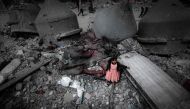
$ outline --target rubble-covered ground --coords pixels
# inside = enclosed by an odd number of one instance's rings
[[[92,57],[88,59],[80,60],[82,64],[85,63],[89,66],[96,66],[92,63],[95,61],[96,62],[100,59],[110,57],[105,53],[110,52],[110,48],[120,52],[121,54],[130,51],[134,50],[141,54],[146,56],[160,67],[167,73],[176,81],[182,85],[185,80],[190,78],[190,65],[189,46],[187,47],[188,49],[177,54],[174,54],[170,57],[163,57],[156,55],[150,55],[148,51],[143,51],[145,48],[138,43],[135,39],[130,38],[123,41],[116,47],[109,43],[104,43],[100,40],[96,41],[93,37],[91,37],[85,41],[83,37],[73,38],[61,41],[59,44],[55,43],[51,44],[37,36],[25,37],[11,37],[8,35],[1,35],[0,46],[0,70],[1,70],[14,59],[20,59],[21,63],[17,69],[9,75],[4,83],[14,79],[18,73],[24,69],[31,68],[36,64],[47,59],[51,59],[51,62],[45,66],[40,67],[40,69],[36,71],[32,74],[28,76],[14,85],[1,92],[0,97],[0,107],[7,109],[23,109],[27,108],[32,109],[73,109],[77,108],[82,109],[99,109],[103,108],[108,109],[112,108],[119,109],[150,109],[150,107],[140,94],[138,89],[135,89],[128,79],[126,77],[125,73],[123,72],[121,77],[121,81],[114,85],[108,85],[103,77],[99,78],[95,76],[85,74],[81,74],[78,70],[75,69],[69,73],[65,69],[64,71],[64,66],[71,62],[72,63],[80,63],[72,60],[67,54],[73,54],[70,52],[77,52],[72,49],[68,49],[76,45],[86,45],[90,46],[89,48],[95,49],[95,52]],[[94,14],[87,13],[87,8],[84,13],[87,15],[78,17],[80,27],[84,28],[84,33],[90,28],[91,24],[92,26]],[[70,84],[66,86],[58,82],[62,80],[62,77],[70,78]],[[106,1],[104,5],[96,5],[102,8],[113,4]],[[79,92],[82,91],[83,93],[82,97],[79,97]],[[73,83],[80,83],[74,87]],[[77,9],[73,9],[74,12],[77,13]],[[83,47],[86,49],[89,47]],[[85,36],[85,33],[83,35],[81,36]],[[109,51],[104,51],[107,49]]]
[[[39,37],[29,38],[25,39],[21,37],[17,38],[6,36],[1,36],[3,40],[1,43],[2,44],[1,48],[1,58],[8,64],[12,59],[19,58],[21,61],[21,65],[9,76],[7,81],[14,79],[18,72],[26,68],[29,68],[35,65],[35,64],[48,58],[53,60],[46,66],[43,66],[33,74],[24,79],[20,81],[15,85],[5,90],[1,94],[1,106],[6,109],[17,108],[24,108],[39,109],[54,108],[69,109],[79,107],[77,108],[83,109],[90,108],[94,109],[98,108],[111,108],[122,109],[128,107],[128,109],[148,109],[149,107],[148,105],[136,89],[132,85],[126,77],[124,72],[121,77],[121,81],[114,86],[112,85],[107,85],[107,84],[104,78],[98,78],[94,76],[84,74],[70,75],[61,69],[63,64],[61,60],[55,56],[56,57],[46,57],[41,54],[43,52],[53,52],[57,53],[55,49],[51,49],[50,45],[45,45],[39,46]],[[63,76],[69,77],[73,81],[77,81],[81,84],[79,85],[84,88],[84,92],[82,98],[78,97],[77,89],[69,86],[64,86],[58,83]],[[67,43],[73,44],[77,40],[73,40]]]
[[[74,108],[78,108],[82,109],[89,108],[95,109],[98,108],[135,109],[148,109],[150,108],[147,103],[140,94],[137,89],[134,88],[130,82],[126,77],[125,73],[122,72],[121,81],[114,86],[107,84],[104,78],[99,78],[91,75],[83,74],[78,73],[70,74],[63,69],[64,63],[66,59],[63,55],[59,55],[64,58],[55,55],[51,56],[43,55],[43,53],[52,53],[59,54],[60,47],[55,48],[48,44],[43,44],[40,46],[40,37],[33,37],[24,39],[23,37],[16,38],[6,35],[2,35],[1,48],[1,59],[4,63],[0,65],[5,66],[13,59],[17,58],[21,60],[21,64],[8,78],[5,82],[9,81],[15,78],[18,72],[26,68],[29,68],[33,66],[37,63],[44,60],[49,59],[53,60],[46,66],[43,66],[33,74],[28,76],[28,77],[7,89],[1,92],[1,106],[6,109],[17,108],[30,108],[34,109],[55,108],[67,109]],[[143,49],[139,43],[133,39],[127,39],[121,42],[124,46],[125,50],[122,51],[121,44],[117,49],[122,53],[134,50],[146,56],[159,66],[175,80],[181,84],[182,84],[183,80],[189,77],[189,55],[185,52],[179,54],[174,56],[168,57],[161,57],[157,55],[150,55],[146,52]],[[84,88],[82,99],[78,95],[78,89],[71,87],[72,83],[76,82],[76,81],[80,83],[80,87]],[[58,82],[63,78],[61,77],[67,77],[71,79],[71,82],[69,86],[64,86]],[[64,42],[73,47],[72,43],[80,43],[80,39],[83,37],[79,37],[78,39],[74,40],[67,40]],[[107,57],[104,51],[106,49],[104,48],[97,53],[101,57]],[[97,48],[103,44],[99,41],[95,44]],[[87,64],[92,64],[91,61],[87,61]],[[92,56],[90,60],[96,61]],[[66,48],[62,48],[63,52]],[[1,66],[1,70],[4,68]]]

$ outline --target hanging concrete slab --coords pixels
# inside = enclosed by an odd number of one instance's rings
[[[145,16],[144,16],[140,22],[139,27],[139,32],[140,36],[145,37],[163,37],[171,39],[172,38],[182,38],[186,36],[190,36],[190,8],[185,7],[181,2],[178,2],[181,0],[159,0],[152,8],[151,7]]]
[[[37,5],[26,3],[21,3],[23,4],[15,5],[11,6],[10,9],[10,16],[9,23],[11,26],[11,32],[14,33],[24,32],[27,33],[37,33],[34,23],[35,18],[36,20],[36,16],[37,16],[40,9]]]
[[[74,12],[73,12],[69,9],[62,3],[57,0],[46,0],[44,4],[43,3],[42,8],[37,17],[35,21],[36,26],[39,34],[41,36],[54,36],[57,38],[59,38],[71,35],[76,34],[81,32],[81,29],[79,27],[78,23],[77,18]]]
[[[134,19],[133,13],[132,12],[128,6],[123,7],[119,6],[115,5],[117,6],[112,6],[103,9],[98,12],[97,13],[95,17],[93,28],[97,37],[101,38],[103,36],[108,37],[106,38],[111,39],[115,41],[120,41],[127,38],[132,37],[134,36],[137,31],[136,23]]]

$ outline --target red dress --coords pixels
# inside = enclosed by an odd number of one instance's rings
[[[111,64],[110,70],[106,71],[106,78],[105,76],[106,80],[113,82],[118,82],[120,77],[120,72],[117,71],[117,64]]]

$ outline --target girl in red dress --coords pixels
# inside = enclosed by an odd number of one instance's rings
[[[115,84],[116,83],[120,80],[120,72],[119,68],[120,64],[117,62],[117,58],[114,57],[112,58],[108,61],[108,66],[107,67],[105,79],[109,82],[111,82]]]

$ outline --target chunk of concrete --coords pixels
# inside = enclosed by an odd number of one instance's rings
[[[19,59],[13,59],[5,68],[1,70],[1,74],[5,76],[7,76],[11,74],[11,72],[12,74],[14,70],[21,64],[21,60]]]
[[[74,101],[73,95],[71,93],[67,92],[64,96],[64,103],[67,103],[72,101],[73,99]]]
[[[8,76],[12,74],[17,67],[21,64],[21,60],[19,59],[13,59],[6,67],[1,70],[0,75],[0,85],[3,81],[4,83],[5,78],[6,80]]]

